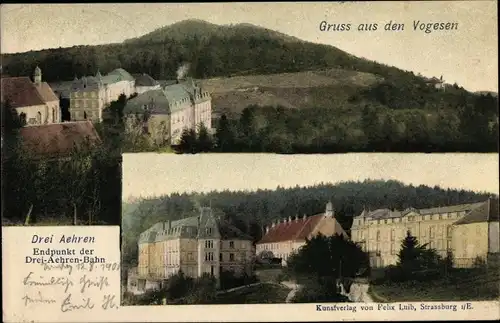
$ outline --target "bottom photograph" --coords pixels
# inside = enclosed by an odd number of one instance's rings
[[[496,300],[500,297],[498,179],[498,155],[490,154],[478,155],[373,154],[332,156],[226,155],[179,156],[167,154],[126,154],[123,158],[122,257],[122,305],[243,304],[349,302],[367,303]]]

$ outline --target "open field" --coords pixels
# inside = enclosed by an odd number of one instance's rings
[[[250,105],[258,105],[263,106],[267,105],[274,106],[280,105],[287,108],[330,107],[345,104],[350,96],[361,88],[369,86],[381,81],[382,78],[373,74],[339,69],[330,69],[326,70],[311,71],[265,75],[252,75],[200,80],[201,85],[212,94],[214,114],[225,114],[231,117],[238,114],[246,107]]]

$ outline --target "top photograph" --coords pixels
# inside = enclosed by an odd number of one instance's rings
[[[342,2],[328,3],[265,3],[23,4],[1,5],[1,66],[2,144],[15,140],[38,151],[55,150],[54,141],[65,141],[61,132],[51,130],[55,124],[77,130],[67,132],[68,142],[99,141],[122,153],[147,152],[187,154],[200,153],[236,153],[329,154],[355,152],[460,152],[489,153],[498,151],[498,14],[496,1]]]

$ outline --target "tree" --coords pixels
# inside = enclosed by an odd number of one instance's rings
[[[291,273],[300,276],[304,275],[317,277],[318,279],[322,277],[331,277],[337,279],[344,277],[354,278],[358,274],[367,268],[369,262],[367,254],[356,244],[337,235],[329,237],[320,234],[306,242],[306,243],[298,252],[290,257],[287,262],[287,266]]]
[[[179,145],[179,150],[184,153],[196,153],[198,150],[197,136],[195,130],[193,129],[189,129],[185,128],[182,133]]]
[[[202,152],[208,152],[212,150],[213,148],[213,142],[211,137],[206,126],[202,122],[199,127],[198,136],[198,140],[197,138],[198,144],[198,150]]]
[[[420,261],[422,253],[425,248],[420,245],[416,237],[412,236],[410,231],[408,229],[405,239],[402,241],[401,248],[398,254],[398,260],[397,265],[402,269],[405,274],[410,274],[421,269],[422,265]]]
[[[224,152],[231,151],[234,149],[235,141],[235,136],[232,128],[226,115],[222,115],[218,123],[216,130],[216,135],[215,133],[217,148],[218,150]]]
[[[410,231],[407,231],[407,234],[405,238],[402,242],[401,249],[398,255],[398,259],[397,266],[399,270],[400,277],[396,277],[403,280],[414,279],[418,280],[430,278],[439,273],[437,270],[441,262],[441,259],[434,249],[428,249],[427,244],[421,245],[415,237],[411,235]]]

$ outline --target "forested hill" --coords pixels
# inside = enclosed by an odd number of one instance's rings
[[[61,48],[2,55],[3,72],[11,76],[30,75],[37,64],[42,69],[45,81],[52,82],[73,79],[75,75],[94,75],[98,69],[104,74],[116,68],[121,67],[132,73],[148,73],[156,79],[171,79],[176,77],[176,72],[182,62],[189,62],[191,66],[189,73],[194,77],[201,78],[250,74],[266,74],[321,69],[333,67],[377,74],[384,77],[404,77],[417,78],[411,73],[402,71],[398,69],[356,57],[332,46],[311,43],[274,31],[248,24],[243,24],[228,26],[220,26],[197,20],[187,20],[159,29],[141,37],[116,44],[93,46],[76,46],[69,48]]]
[[[260,190],[252,192],[234,192],[228,191],[199,194],[176,194],[122,205],[122,225],[125,241],[129,248],[136,248],[138,235],[153,224],[161,221],[178,219],[197,214],[196,207],[201,206],[211,206],[218,213],[257,240],[261,237],[263,226],[269,224],[274,220],[306,215],[311,215],[323,212],[326,204],[330,199],[334,205],[337,218],[344,228],[349,229],[352,223],[352,216],[360,214],[364,207],[373,210],[379,208],[393,208],[401,210],[410,207],[421,208],[442,206],[485,201],[490,195],[486,193],[475,193],[470,191],[443,189],[437,187],[417,186],[409,186],[397,181],[366,181],[362,182],[346,182],[333,185],[327,184],[307,187],[281,188],[274,190]]]

